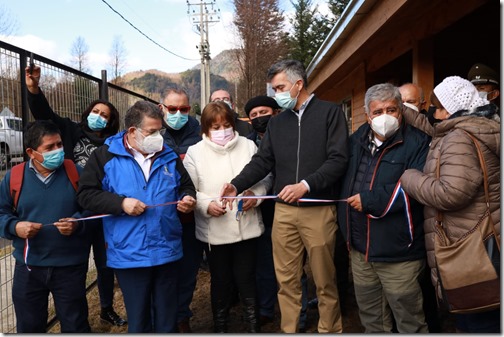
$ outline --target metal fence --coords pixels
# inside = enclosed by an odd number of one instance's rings
[[[90,102],[96,99],[108,99],[118,110],[121,116],[121,123],[128,108],[137,100],[146,100],[156,103],[154,100],[108,82],[106,71],[102,71],[102,78],[97,78],[33,53],[34,63],[41,67],[41,73],[40,86],[55,113],[63,117],[67,117],[77,122],[81,121],[81,114]],[[6,170],[24,160],[23,152],[15,149],[22,148],[22,128],[16,121],[22,121],[22,125],[34,120],[28,108],[25,80],[25,69],[28,63],[31,52],[0,41],[0,180],[5,174]],[[11,254],[11,242],[0,237],[0,333],[11,333],[16,332],[16,324],[11,295],[14,267],[14,260]],[[88,273],[88,288],[96,282],[96,274],[92,256],[90,256],[90,269]],[[48,325],[55,321],[53,301],[50,297],[50,315]]]

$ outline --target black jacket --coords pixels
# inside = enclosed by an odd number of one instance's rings
[[[350,138],[350,158],[347,172],[343,181],[341,199],[345,199],[355,193],[354,186],[366,186],[359,191],[364,212],[357,212],[345,202],[338,203],[338,223],[349,248],[356,249],[366,255],[367,261],[396,262],[414,260],[424,258],[425,254],[423,223],[423,208],[415,199],[409,198],[411,221],[409,223],[406,211],[406,203],[401,193],[393,203],[389,211],[383,218],[373,219],[369,215],[377,217],[382,216],[387,208],[401,176],[405,170],[410,168],[423,169],[428,149],[428,137],[418,130],[409,125],[403,124],[397,132],[380,146],[374,156],[375,164],[375,169],[358,173],[361,162],[366,152],[370,156],[368,135],[371,127],[366,123],[359,128]]]
[[[166,132],[163,136],[165,143],[169,146],[183,159],[183,155],[187,152],[188,147],[197,143],[202,139],[201,134],[201,128],[199,123],[193,116],[189,116],[187,123],[179,130],[175,130],[171,128],[163,120],[164,127],[166,128]]]
[[[234,111],[235,121],[235,129],[239,134],[240,136],[247,137],[250,133],[254,131],[254,130],[251,124],[245,121],[239,119],[239,115],[235,112]]]
[[[88,130],[80,124],[68,118],[61,117],[52,110],[47,99],[41,89],[39,94],[33,94],[28,91],[28,103],[33,116],[37,120],[52,120],[57,125],[60,130],[66,159],[69,159],[75,162],[74,153],[74,148],[81,137],[86,137],[97,147],[103,145],[108,135],[104,137],[98,137],[95,133],[90,130]]]
[[[275,172],[274,194],[278,194],[286,185],[298,183],[304,179],[310,187],[310,191],[303,197],[322,199],[336,199],[340,179],[345,172],[348,158],[347,140],[348,134],[345,116],[339,105],[312,97],[305,110],[300,121],[295,113],[291,110],[286,110],[270,120],[265,134],[262,140],[258,151],[252,158],[250,163],[231,182],[237,189],[239,193],[263,178],[270,172]],[[296,206],[313,206],[327,205],[327,203],[301,202]]]

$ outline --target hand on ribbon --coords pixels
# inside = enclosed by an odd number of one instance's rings
[[[54,224],[61,234],[67,236],[73,234],[79,225],[78,221],[74,221],[77,219],[73,218],[60,218],[58,222],[54,222]]]
[[[196,200],[192,197],[188,195],[185,195],[182,199],[177,202],[177,210],[183,213],[188,213],[192,211],[195,208],[196,204]]]
[[[237,193],[235,186],[229,183],[225,183],[222,188],[220,193],[220,197],[224,207],[228,205],[231,211],[233,209],[232,204],[232,203],[234,199],[229,199],[224,196],[235,197],[236,197]]]
[[[124,212],[129,215],[136,216],[140,215],[144,212],[146,208],[146,204],[139,200],[134,198],[125,198],[122,203],[121,205]]]
[[[293,203],[298,201],[302,196],[308,192],[307,188],[304,184],[300,182],[300,183],[290,185],[286,185],[278,195],[279,198],[288,203]]]
[[[30,239],[36,236],[42,227],[43,225],[40,223],[36,223],[28,221],[21,221],[17,223],[15,227],[16,235],[21,238],[26,239]]]

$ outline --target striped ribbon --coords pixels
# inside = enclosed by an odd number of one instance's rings
[[[408,248],[413,242],[413,234],[414,230],[411,212],[411,208],[408,195],[402,188],[400,180],[396,185],[386,208],[383,213],[379,216],[374,216],[368,213],[368,217],[374,219],[378,219],[382,218],[387,215],[390,210],[392,206],[398,198],[398,197],[402,195],[405,205],[405,211],[409,229],[410,241]]]
[[[219,197],[200,199],[201,200],[212,200],[221,198],[232,199],[274,199],[279,197],[276,195],[263,195],[261,196],[237,196]],[[346,202],[346,199],[317,199],[305,198],[301,198],[297,201],[302,202],[320,202],[324,203],[341,202]],[[99,219],[109,217],[114,215],[111,214],[103,214],[99,215],[95,215],[76,219],[68,220],[68,222],[85,221]],[[29,240],[27,237],[25,240],[24,254],[24,258],[25,264],[28,270],[31,271],[28,265],[27,261],[30,248],[29,244]],[[164,206],[173,205],[178,203],[178,201],[172,201],[164,203],[145,206],[147,208],[162,207]],[[54,224],[45,224],[42,226],[48,226]]]

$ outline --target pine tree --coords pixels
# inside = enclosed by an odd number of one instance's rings
[[[331,13],[326,15],[320,13],[318,9],[318,5],[313,6],[312,0],[297,0],[296,2],[292,0],[291,3],[295,10],[295,15],[290,20],[293,30],[288,39],[289,51],[290,57],[299,60],[307,67],[313,58],[350,0],[328,0],[328,5]]]

